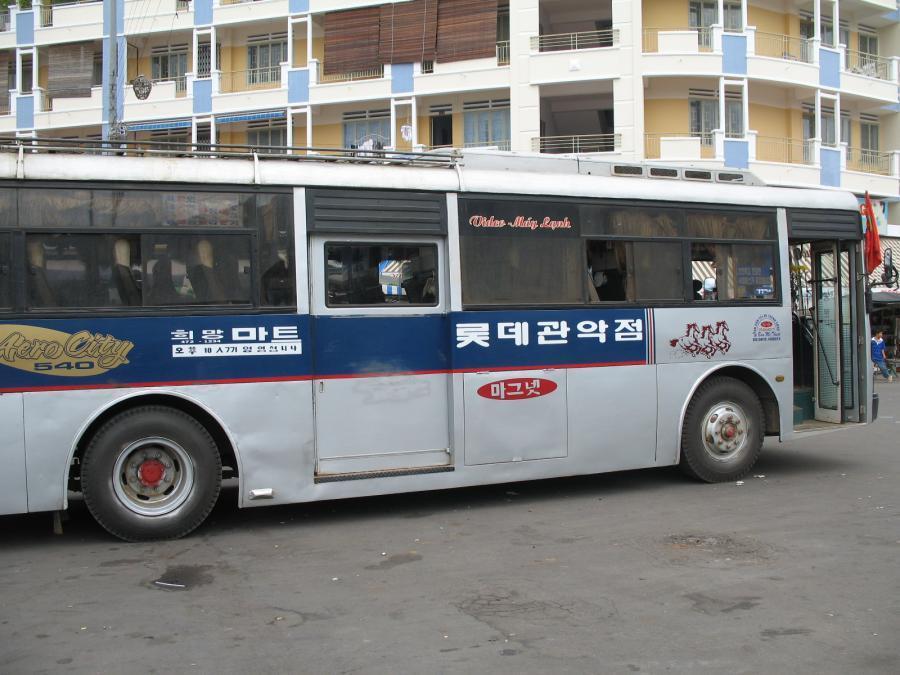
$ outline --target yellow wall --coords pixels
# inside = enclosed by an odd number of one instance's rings
[[[756,27],[758,31],[768,33],[789,35],[791,27],[790,15],[783,14],[760,8],[749,4],[748,9],[748,25]],[[798,32],[795,34],[799,35],[799,22],[797,22],[797,26]]]
[[[758,132],[759,136],[781,138],[791,138],[792,122],[792,110],[757,104],[751,102],[749,106],[749,128]]]
[[[314,125],[313,130],[313,146],[319,148],[341,148],[343,145],[343,124],[328,124],[326,125]]]
[[[689,26],[689,0],[645,0],[642,4],[643,27],[648,28],[664,28],[669,29],[684,28]]]
[[[48,81],[48,66],[39,60],[38,69],[38,86],[46,90]],[[14,79],[10,84],[11,89],[14,85]]]
[[[464,117],[463,113],[452,113],[452,130],[453,142],[455,147],[463,147],[464,141]]]
[[[293,43],[293,62],[292,67],[307,67],[307,42],[305,37],[299,39],[295,39]]]
[[[313,54],[313,57],[321,62],[324,62],[324,38],[320,37],[313,37],[313,46],[312,50]]]
[[[690,118],[689,107],[687,99],[647,99],[644,103],[644,114],[645,132],[649,134],[670,133],[688,133],[690,129]]]

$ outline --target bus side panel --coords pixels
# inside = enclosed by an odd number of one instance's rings
[[[697,386],[715,371],[730,365],[745,368],[757,373],[775,394],[778,401],[782,429],[791,416],[792,408],[791,322],[789,310],[782,307],[765,306],[729,307],[697,307],[687,309],[660,309],[655,311],[658,390],[658,447],[657,462],[662,465],[678,463],[682,419],[690,398]]]
[[[28,511],[45,511],[65,508],[67,478],[70,460],[79,435],[98,414],[124,399],[133,399],[137,406],[142,395],[172,395],[197,404],[218,420],[233,443],[239,466],[241,490],[239,504],[243,506],[296,502],[306,483],[312,484],[313,466],[313,433],[311,385],[309,381],[249,383],[171,388],[64,391],[25,393],[24,398],[28,482],[33,487],[28,496]],[[249,489],[272,488],[273,499],[249,502]]]
[[[27,511],[27,494],[22,395],[17,393],[0,394],[0,427],[3,431],[4,438],[0,446],[0,464],[3,468],[0,472],[0,514],[22,513]]]
[[[569,458],[573,471],[579,473],[594,473],[654,466],[656,453],[656,427],[650,421],[656,418],[656,367],[652,365],[572,369],[568,370],[568,422]]]

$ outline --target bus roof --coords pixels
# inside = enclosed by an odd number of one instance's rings
[[[276,156],[245,153],[227,157],[116,156],[67,152],[62,147],[48,153],[40,145],[34,153],[23,145],[5,146],[0,154],[0,179],[12,180],[162,182],[184,183],[393,189],[448,192],[494,193],[543,196],[667,201],[704,204],[764,205],[772,207],[858,210],[858,201],[850,192],[832,189],[763,187],[751,173],[702,167],[664,167],[654,164],[628,164],[586,159],[506,152],[457,152],[450,154],[410,154],[408,162],[386,162],[354,156],[343,162],[341,157]],[[691,181],[689,174],[703,177]],[[654,173],[668,177],[647,177]]]

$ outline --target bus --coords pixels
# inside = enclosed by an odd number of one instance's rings
[[[213,509],[223,480],[236,479],[239,507],[306,502],[678,465],[699,481],[737,481],[752,469],[767,435],[785,441],[798,432],[872,422],[878,411],[870,370],[861,223],[856,197],[841,191],[767,187],[746,172],[496,152],[323,154],[246,151],[180,153],[79,148],[32,140],[0,143],[0,419],[5,437],[0,449],[0,514],[64,511],[76,492],[100,525],[121,540],[176,538],[195,530]]]

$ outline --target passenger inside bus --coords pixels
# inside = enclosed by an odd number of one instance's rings
[[[627,300],[626,286],[627,268],[625,243],[609,241],[588,241],[588,260],[592,286],[599,302],[608,302],[623,301]],[[590,296],[593,301],[594,294]]]

